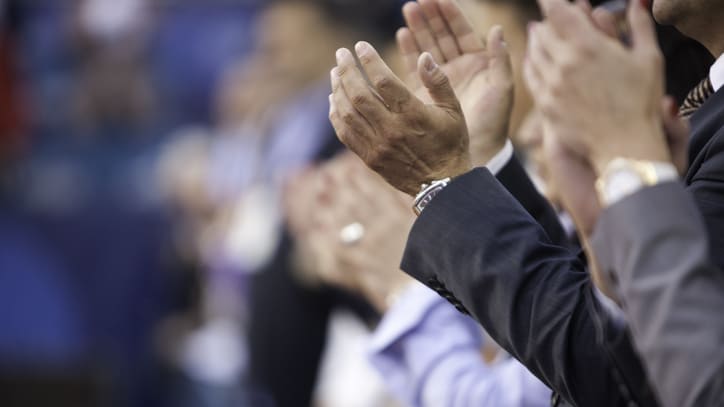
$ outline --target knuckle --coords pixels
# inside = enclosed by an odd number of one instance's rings
[[[342,116],[342,120],[345,124],[349,125],[353,125],[355,123],[356,119],[353,113],[351,112],[345,112]]]
[[[352,96],[351,101],[352,105],[356,107],[360,107],[365,106],[368,102],[367,97],[364,95],[359,93]]]
[[[364,52],[357,55],[360,63],[363,65],[367,65],[373,62],[374,60],[372,53]]]
[[[447,76],[440,71],[438,71],[436,75],[432,78],[433,84],[438,87],[446,86],[449,84],[449,80]]]
[[[384,142],[376,146],[373,156],[375,165],[382,169],[393,157],[395,150],[393,146],[388,142]]]
[[[337,66],[337,72],[338,76],[343,77],[348,71],[348,66],[343,64],[341,64]]]
[[[389,90],[392,86],[392,80],[390,77],[386,76],[379,76],[373,80],[373,84],[376,89],[380,91],[385,91]]]

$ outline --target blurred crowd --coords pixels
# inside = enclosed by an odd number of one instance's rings
[[[1,2],[0,73],[1,114],[0,262],[3,310],[0,314],[0,360],[3,388],[1,405],[91,405],[152,406],[273,405],[268,390],[250,384],[248,334],[251,278],[274,258],[283,233],[280,193],[288,175],[338,148],[327,118],[326,75],[334,49],[362,32],[377,32],[378,13],[367,16],[358,25],[356,17],[376,8],[359,5],[351,12],[346,5],[242,0],[7,1]],[[315,384],[316,364],[305,381]],[[302,397],[312,398],[311,386]]]
[[[339,125],[377,130],[375,117],[330,119],[349,102],[334,98],[345,72],[371,63],[362,57],[367,41],[409,90],[405,100],[390,101],[387,95],[397,82],[376,82],[381,72],[362,69],[360,79],[375,100],[397,114],[413,96],[432,106],[444,106],[420,66],[428,55],[454,75],[470,79],[452,85],[466,119],[471,163],[533,192],[509,191],[540,223],[555,243],[566,240],[566,247],[588,247],[582,223],[554,182],[556,167],[544,150],[546,118],[524,78],[531,24],[545,16],[536,0],[333,0],[0,0],[0,406],[212,407],[544,406],[561,401],[585,406],[585,400],[503,337],[521,333],[511,326],[507,331],[469,308],[480,301],[464,298],[467,283],[450,288],[433,277],[400,272],[400,260],[416,243],[407,237],[416,221],[411,194],[388,162],[376,167],[370,152],[378,143],[359,134],[350,145]],[[714,59],[704,47],[669,27],[656,26],[672,111],[707,73]],[[616,316],[623,313],[616,297],[602,282],[595,297]],[[449,249],[441,243],[439,255],[447,259],[481,256],[465,248]],[[433,117],[432,123],[410,122],[409,134],[444,125],[449,116]],[[500,308],[488,311],[507,318],[507,302],[486,291]],[[439,237],[446,241],[460,238],[441,227]],[[634,406],[656,399],[647,389]],[[501,117],[505,120],[469,121],[469,117]],[[486,99],[479,90],[494,83]],[[350,96],[352,105],[370,101]],[[467,55],[463,38],[474,51]]]

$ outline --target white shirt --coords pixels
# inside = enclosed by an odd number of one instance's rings
[[[713,89],[716,92],[724,86],[724,55],[721,55],[710,68],[709,76],[713,87]]]
[[[494,176],[498,174],[502,169],[510,160],[513,157],[514,149],[510,139],[507,139],[504,146],[491,160],[487,162],[485,166]]]
[[[370,345],[369,359],[373,367],[378,371],[390,390],[406,405],[412,407],[456,407],[479,406],[512,407],[550,407],[551,391],[524,366],[514,358],[505,358],[494,363],[486,363],[481,356],[480,350],[485,340],[480,327],[473,319],[460,313],[449,303],[433,291],[420,283],[414,282],[405,289],[384,316],[373,335]]]

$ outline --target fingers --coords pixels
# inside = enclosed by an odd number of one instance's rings
[[[456,41],[443,16],[436,0],[418,0],[425,16],[429,27],[443,55],[445,61],[449,61],[461,55],[461,53]]]
[[[496,25],[491,28],[487,37],[487,47],[489,55],[491,58],[491,66],[490,66],[493,82],[504,83],[512,82],[513,79],[512,64],[504,38],[503,30],[502,26]]]
[[[406,26],[397,31],[396,36],[397,45],[403,60],[404,67],[408,85],[416,89],[418,79],[417,72],[417,61],[421,52],[419,49],[412,33]]]
[[[429,53],[423,53],[418,61],[418,70],[422,83],[427,89],[434,102],[439,105],[450,108],[459,108],[459,103],[457,98],[448,78]]]
[[[632,46],[635,52],[649,56],[656,56],[659,52],[656,32],[653,20],[648,11],[639,1],[631,1],[628,10],[627,17],[631,32]]]
[[[368,150],[368,145],[366,134],[374,134],[374,129],[353,105],[345,91],[342,85],[339,72],[339,68],[335,67],[330,74],[333,93],[329,97],[330,107],[329,118],[340,141],[356,153],[364,156]]]
[[[556,45],[560,41],[554,33],[549,25],[545,24],[535,24],[530,30],[527,58],[527,66],[529,71],[525,78],[532,74],[530,85],[535,81],[535,87],[530,89],[534,96],[539,90],[544,89],[545,83],[538,82],[544,80],[548,81],[555,71],[552,67],[553,63],[553,58],[551,52],[547,49]]]
[[[588,0],[576,0],[575,3],[577,6],[587,14],[590,14],[592,10],[592,6]]]
[[[592,26],[585,8],[578,5],[568,3],[564,0],[539,0],[542,12],[546,18],[552,25],[557,34],[564,38],[569,38],[576,41],[591,41],[597,32]]]
[[[450,30],[456,41],[458,47],[462,53],[470,53],[482,51],[484,48],[482,43],[474,31],[472,26],[468,19],[464,16],[460,7],[456,1],[452,0],[438,0],[439,8]]]
[[[612,38],[618,38],[619,33],[617,26],[616,17],[612,13],[605,9],[601,8],[597,8],[593,10],[591,17],[594,23],[599,30],[608,36]]]
[[[438,61],[445,62],[444,56],[437,43],[432,32],[427,23],[426,18],[421,6],[416,2],[408,2],[403,7],[403,14],[406,24],[412,33],[418,46],[421,51],[430,53]]]
[[[536,67],[535,63],[528,57],[524,62],[523,69],[523,74],[526,86],[529,92],[537,103],[537,96],[539,91],[543,85],[543,80],[541,74]]]
[[[372,86],[387,106],[391,112],[398,112],[402,111],[401,107],[411,100],[413,96],[403,83],[392,71],[385,63],[377,52],[369,43],[363,41],[356,44],[355,49],[361,66],[366,72]],[[355,100],[353,95],[351,95],[346,82],[344,82],[345,90],[353,101]]]
[[[355,109],[359,111],[364,117],[373,122],[382,119],[388,112],[384,102],[375,95],[370,88],[362,73],[357,67],[354,57],[349,50],[342,48],[337,51],[336,55],[337,63],[336,76],[340,79],[340,83]],[[333,80],[333,85],[332,89],[334,94],[335,89]]]

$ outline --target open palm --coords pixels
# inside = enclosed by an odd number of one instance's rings
[[[470,148],[475,164],[484,164],[505,145],[513,99],[513,83],[510,59],[503,40],[502,28],[498,26],[491,28],[485,44],[480,40],[454,0],[420,0],[405,4],[403,12],[408,26],[398,31],[397,42],[405,62],[407,84],[422,101],[431,104],[431,99],[419,80],[417,68],[418,60],[422,52],[429,52],[447,75],[461,104],[470,136]]]

